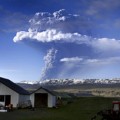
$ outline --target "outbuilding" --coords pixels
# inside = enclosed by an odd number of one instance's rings
[[[30,98],[29,92],[24,89],[11,81],[7,79],[3,78],[0,77],[0,104],[4,106],[6,106],[10,104],[14,105],[13,106],[13,107],[17,107],[18,104],[22,102],[24,102],[31,99]]]
[[[53,94],[55,93],[53,93],[47,89],[46,89],[42,87],[41,87],[35,91],[32,93],[31,92],[30,99],[33,107],[49,107],[49,108],[57,106],[56,105],[56,96]]]

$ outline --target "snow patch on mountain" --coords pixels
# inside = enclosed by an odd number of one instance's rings
[[[35,84],[46,85],[44,84],[51,85],[69,85],[84,84],[115,84],[120,83],[120,78],[115,78],[113,79],[48,79],[41,81],[37,82],[39,81],[25,81],[25,80],[20,82],[20,83],[29,84]]]

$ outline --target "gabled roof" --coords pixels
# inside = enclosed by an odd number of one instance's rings
[[[18,85],[14,83],[8,79],[7,79],[0,77],[0,82],[14,91],[20,94],[25,95],[29,95],[29,92],[24,89]]]
[[[54,96],[56,95],[51,91],[45,88],[41,87],[31,93],[32,94],[41,89],[45,90],[45,91]]]

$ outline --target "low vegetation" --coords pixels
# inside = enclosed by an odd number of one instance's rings
[[[55,91],[57,91],[59,93],[65,93],[69,94],[70,93],[76,95],[80,97],[81,96],[97,96],[101,97],[99,96],[104,97],[120,97],[120,87],[115,87],[107,86],[109,87],[103,86],[94,86],[90,85],[92,86],[88,85],[83,85],[85,86],[77,87],[72,87],[74,88],[70,87],[72,88],[69,87],[56,89]]]
[[[108,109],[111,108],[112,104],[112,101],[117,100],[119,100],[119,98],[112,98],[94,97],[79,97],[81,98],[68,99],[68,98],[63,100],[63,105],[61,107],[57,108],[53,108],[49,109],[47,108],[35,109],[34,111],[29,109],[25,109],[15,110],[11,112],[5,113],[0,113],[0,119],[3,120],[36,120],[89,120],[99,111],[104,109]]]

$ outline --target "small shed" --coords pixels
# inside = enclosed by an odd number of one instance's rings
[[[36,90],[32,93],[31,92],[30,99],[33,107],[49,107],[49,108],[57,106],[56,105],[56,96],[49,90],[42,87],[40,87],[40,88]]]
[[[4,106],[11,104],[13,104],[13,107],[17,107],[17,106],[20,102],[24,102],[31,99],[30,98],[29,92],[24,89],[11,81],[9,79],[1,78],[0,76],[0,104]]]

